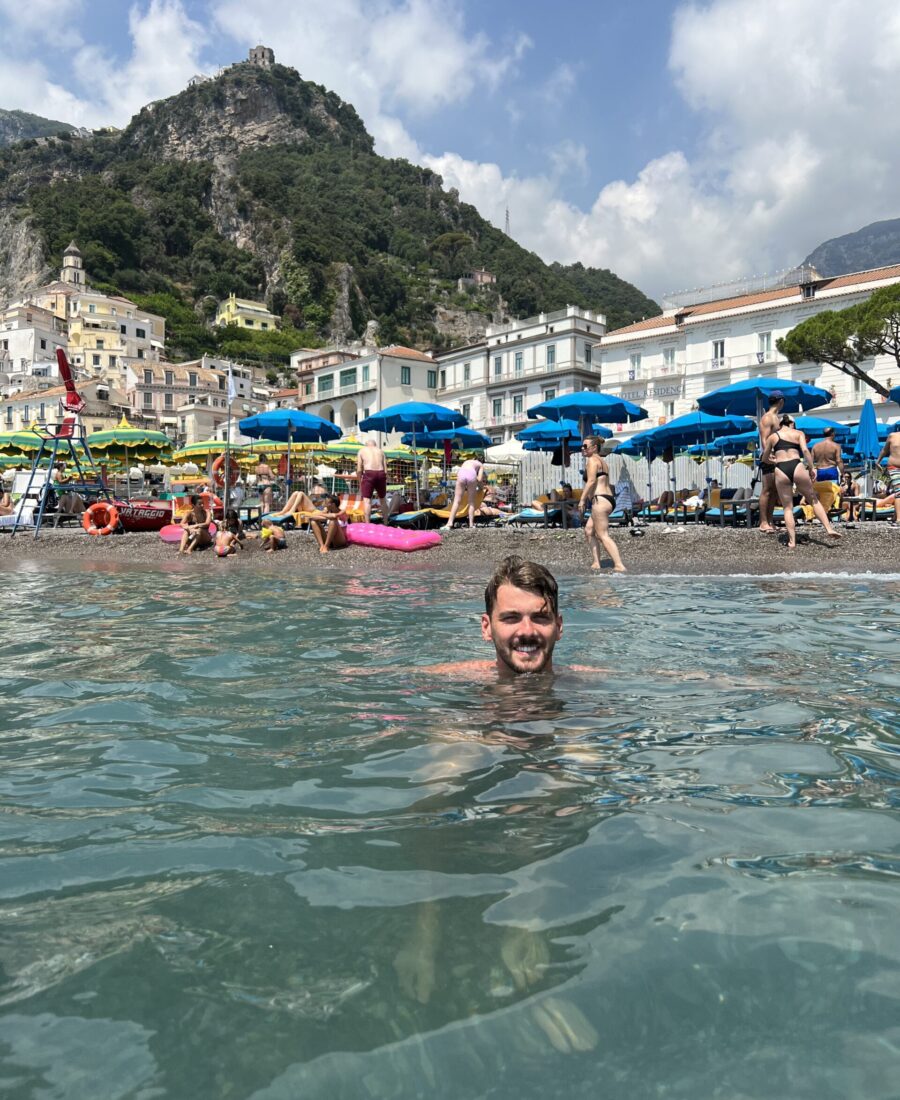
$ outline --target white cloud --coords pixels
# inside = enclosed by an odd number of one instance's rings
[[[514,68],[533,44],[525,34],[514,38],[506,51],[494,48],[483,33],[467,34],[460,11],[447,0],[384,0],[374,5],[363,0],[308,0],[304,4],[285,6],[281,0],[257,0],[249,11],[245,0],[220,0],[213,15],[218,28],[245,46],[262,42],[273,45],[277,61],[297,68],[301,75],[333,89],[359,110],[383,155],[420,158],[420,151],[398,115],[421,116],[469,98],[477,89],[494,90]]]
[[[120,62],[99,46],[84,41],[80,32],[83,3],[78,0],[35,0],[18,10],[10,0],[0,0],[0,27],[9,37],[35,33],[45,26],[50,45],[65,45],[67,64],[79,92],[61,87],[51,76],[52,67],[38,61],[18,60],[10,52],[4,62],[4,105],[84,126],[123,125],[146,103],[183,89],[189,78],[202,70],[199,56],[206,37],[202,27],[187,16],[179,0],[152,0],[142,8],[136,4],[129,12],[130,56]]]
[[[657,297],[665,291],[790,266],[822,240],[882,218],[900,216],[896,182],[900,175],[900,115],[892,109],[900,76],[900,10],[892,0],[828,0],[712,0],[684,5],[674,17],[670,53],[670,68],[686,103],[704,119],[704,138],[690,156],[675,149],[655,157],[632,179],[607,182],[588,211],[561,200],[557,183],[567,162],[578,171],[578,145],[548,150],[553,176],[504,177],[498,165],[476,165],[450,153],[426,161],[499,227],[508,201],[514,237],[547,259],[607,266]]]

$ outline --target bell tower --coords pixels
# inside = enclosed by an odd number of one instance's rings
[[[61,281],[78,288],[86,287],[86,282],[82,254],[73,240],[63,253],[63,263],[60,277]]]

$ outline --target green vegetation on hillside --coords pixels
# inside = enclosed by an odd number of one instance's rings
[[[315,346],[327,338],[336,307],[357,336],[376,318],[381,341],[440,347],[448,341],[434,324],[437,306],[492,314],[504,303],[515,317],[575,305],[604,311],[612,328],[658,312],[656,304],[611,272],[547,264],[488,223],[427,169],[377,156],[354,108],[281,65],[267,71],[240,64],[213,81],[203,82],[140,112],[124,132],[0,151],[0,198],[30,214],[45,240],[48,263],[55,265],[70,239],[79,243],[90,278],[102,287],[139,297],[142,304],[168,318],[170,354],[192,356],[206,352],[285,361],[285,344]],[[284,322],[282,333],[257,334],[209,328],[215,301],[231,294],[265,300]],[[254,112],[270,126],[272,111],[281,112],[275,134],[298,134],[294,145],[238,142]],[[460,292],[456,281],[475,267],[485,267],[497,277],[496,287]],[[222,234],[223,219],[234,239],[252,241],[252,248],[239,246]],[[193,160],[179,159],[189,147]]]
[[[778,351],[794,364],[807,362],[826,363],[870,387],[883,398],[888,397],[888,388],[871,377],[868,366],[877,355],[891,355],[900,367],[900,286],[896,284],[880,288],[863,301],[840,310],[828,310],[808,317],[776,342]]]

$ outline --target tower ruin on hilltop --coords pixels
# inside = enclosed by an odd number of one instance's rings
[[[256,66],[267,69],[272,67],[275,62],[274,51],[269,47],[261,45],[249,49],[249,63]]]

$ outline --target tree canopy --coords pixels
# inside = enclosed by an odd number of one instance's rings
[[[791,363],[797,365],[807,362],[830,365],[852,378],[860,380],[884,397],[888,396],[888,389],[872,377],[868,365],[877,354],[891,354],[900,363],[900,286],[880,288],[869,299],[841,310],[821,312],[806,319],[777,341],[777,349]]]

